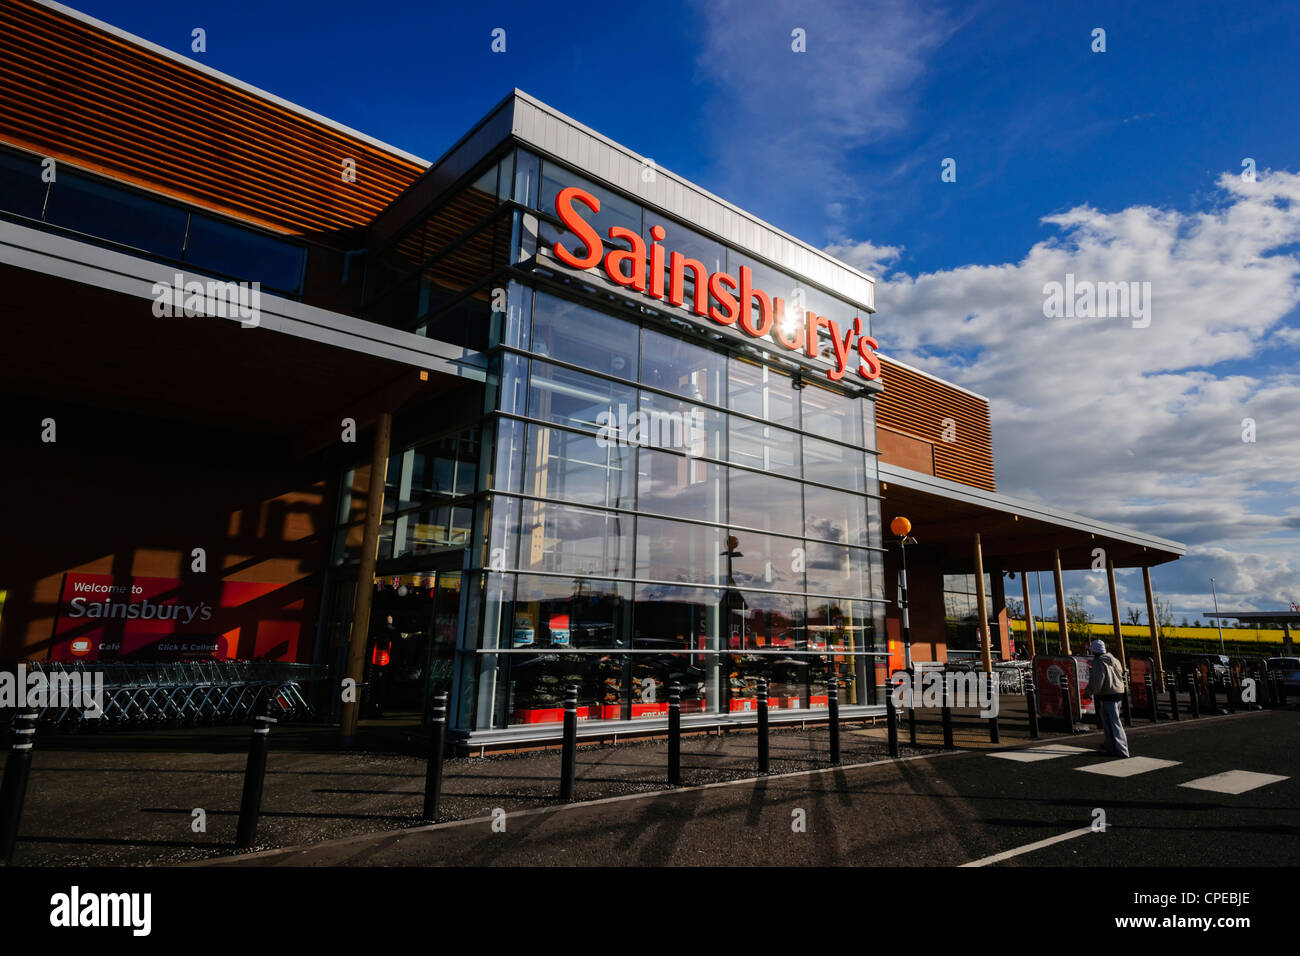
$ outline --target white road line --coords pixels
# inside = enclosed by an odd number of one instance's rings
[[[1115,777],[1128,777],[1172,766],[1178,766],[1182,762],[1170,760],[1139,756],[1120,759],[1074,768],[1079,771]]]
[[[961,868],[986,866],[1052,845],[1089,834],[1094,832],[1091,827],[1084,827],[1026,845],[963,864]]]
[[[1076,747],[1062,744],[1053,744],[1028,749],[1009,751],[990,752],[989,756],[1021,762],[1031,762],[1081,754],[1093,754],[1097,752],[1093,749]]]
[[[1181,787],[1226,794],[1235,795],[1289,779],[1287,776],[1238,770],[1232,770],[1180,784]]]

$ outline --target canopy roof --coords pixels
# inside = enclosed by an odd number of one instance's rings
[[[913,525],[912,535],[921,545],[942,545],[956,556],[971,552],[974,534],[979,533],[984,560],[1008,570],[1027,571],[1054,569],[1054,552],[1059,549],[1063,570],[1092,569],[1097,547],[1118,567],[1147,567],[1175,560],[1187,553],[1183,544],[1024,500],[882,463],[879,467],[885,527],[896,514],[908,517]]]

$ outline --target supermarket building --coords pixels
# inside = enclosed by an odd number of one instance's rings
[[[350,737],[358,708],[340,703],[339,680],[357,674],[392,716],[420,717],[433,694],[449,694],[454,737],[488,747],[556,736],[564,687],[577,684],[585,734],[661,729],[667,684],[680,682],[688,726],[750,722],[761,679],[777,719],[804,719],[825,706],[834,675],[845,714],[877,712],[887,670],[911,660],[1006,659],[1015,653],[1003,598],[1033,571],[1050,572],[1104,566],[1146,569],[1184,554],[1181,544],[998,494],[986,400],[891,358],[873,333],[873,279],[663,169],[518,90],[431,164],[55,3],[17,0],[0,9],[0,267],[6,347],[0,360],[10,481],[0,577],[0,667],[24,659],[150,659],[189,655],[312,663],[329,672],[316,697]],[[902,647],[895,514],[914,526],[906,549],[910,647]]]

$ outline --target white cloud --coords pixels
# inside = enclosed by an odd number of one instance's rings
[[[846,263],[855,267],[876,278],[883,276],[889,269],[892,263],[898,260],[903,250],[902,246],[881,246],[868,241],[846,241],[831,244],[825,247],[826,252]]]
[[[878,315],[872,324],[883,351],[989,396],[1000,489],[1185,542],[1192,553],[1180,565],[1157,571],[1166,589],[1176,583],[1189,614],[1203,612],[1210,573],[1221,579],[1220,604],[1246,607],[1300,600],[1300,370],[1272,361],[1269,350],[1294,344],[1297,330],[1286,322],[1300,301],[1300,261],[1292,246],[1300,240],[1300,174],[1264,171],[1253,184],[1227,173],[1218,179],[1218,205],[1210,211],[1191,213],[1137,206],[1110,213],[1084,206],[1042,219],[1058,235],[1034,245],[1018,263],[970,266],[918,275],[895,274],[877,284]],[[1044,318],[1044,284],[1065,281],[1066,274],[1096,282],[1150,282],[1153,303],[1150,327],[1137,328],[1126,318]],[[828,250],[858,264],[891,262],[896,248],[846,240]],[[1242,442],[1243,418],[1255,420],[1255,442]]]
[[[847,153],[879,138],[903,130],[925,69],[925,59],[958,28],[939,12],[902,0],[864,5],[853,0],[830,0],[810,5],[778,0],[697,0],[696,9],[703,22],[703,45],[697,61],[702,74],[712,81],[714,92],[704,111],[726,133],[711,137],[725,195],[751,196],[756,185],[766,196],[778,191],[784,199],[803,201],[831,195],[848,201],[863,193],[849,166]],[[792,51],[794,29],[804,30],[807,52]]]

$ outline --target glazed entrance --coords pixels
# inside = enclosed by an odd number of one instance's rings
[[[460,571],[392,575],[375,579],[367,660],[367,675],[362,712],[365,717],[425,721],[431,700],[439,694],[451,694],[454,657],[458,629],[462,575]]]

